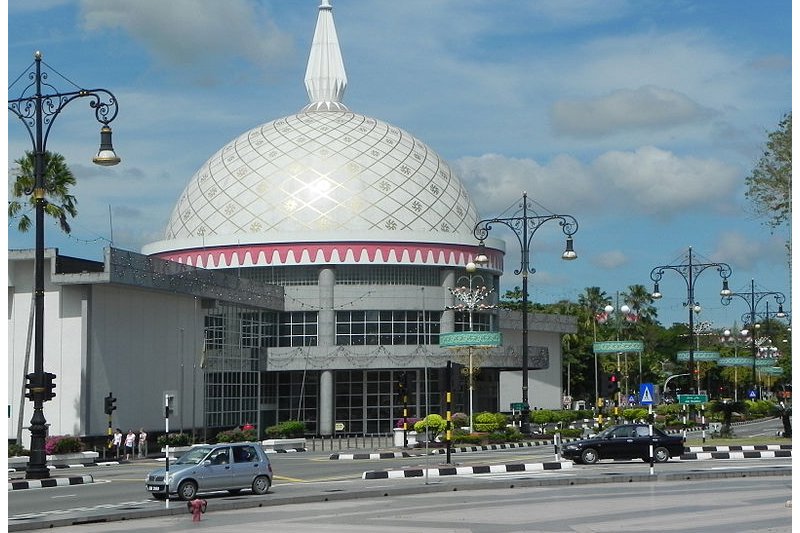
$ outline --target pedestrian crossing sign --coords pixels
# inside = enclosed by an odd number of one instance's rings
[[[651,383],[642,383],[640,386],[640,405],[652,405],[655,403],[654,400],[655,395],[654,390],[654,385]]]

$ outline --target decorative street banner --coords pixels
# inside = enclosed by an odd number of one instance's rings
[[[502,333],[498,332],[478,331],[465,331],[463,332],[440,333],[439,338],[439,346],[448,348],[465,347],[496,347],[502,345]]]
[[[694,361],[704,361],[709,362],[707,361],[715,362],[720,360],[719,352],[707,351],[693,351]],[[683,352],[678,352],[677,357],[677,361],[682,361],[684,362],[689,361],[689,354],[688,350]]]
[[[723,357],[718,360],[717,363],[719,366],[728,367],[738,366],[743,367],[752,367],[753,361],[752,357]]]
[[[602,341],[602,342],[593,342],[593,350],[595,354],[608,353],[640,353],[644,351],[644,341]]]
[[[732,367],[730,366],[753,367],[753,357],[723,357],[717,361],[718,366]],[[756,367],[762,367],[762,369],[772,367],[775,365],[776,359],[772,358],[761,359],[757,358],[755,362]]]

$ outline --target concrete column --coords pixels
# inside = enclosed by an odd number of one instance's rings
[[[319,396],[319,413],[318,428],[320,435],[325,435],[329,436],[333,434],[334,424],[333,418],[335,401],[333,384],[334,378],[334,372],[331,370],[325,370],[320,373]]]
[[[454,305],[454,298],[449,289],[455,286],[455,271],[452,269],[447,269],[442,271],[441,278],[441,289],[444,296],[445,305],[448,306]],[[440,333],[449,333],[454,331],[454,310],[443,310],[440,325]]]
[[[322,268],[319,273],[318,280],[320,309],[318,315],[318,346],[335,346],[335,313],[334,309],[335,293],[335,270],[331,268]],[[334,431],[334,412],[335,408],[334,385],[334,370],[324,370],[320,374],[319,395],[318,430],[321,435],[332,435]]]
[[[330,268],[324,268],[320,270],[318,278],[320,309],[318,315],[318,342],[320,346],[335,346],[335,315],[334,311],[335,289],[335,271]]]

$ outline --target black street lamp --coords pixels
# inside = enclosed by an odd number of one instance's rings
[[[530,434],[530,407],[528,399],[528,360],[529,356],[528,335],[528,273],[534,274],[536,269],[530,266],[530,248],[531,242],[537,230],[548,221],[557,220],[567,238],[565,250],[562,255],[563,260],[573,260],[578,257],[573,248],[573,235],[578,231],[578,224],[575,218],[570,215],[549,214],[545,215],[529,214],[533,209],[533,202],[528,200],[527,193],[523,191],[523,196],[518,211],[511,217],[498,217],[481,220],[477,223],[473,231],[474,235],[480,242],[481,249],[475,262],[480,263],[489,262],[485,252],[484,240],[488,237],[494,223],[502,224],[510,228],[518,240],[521,248],[521,267],[513,272],[517,275],[522,275],[522,391],[521,430],[523,434]]]
[[[48,81],[48,72],[41,72],[42,54],[36,50],[34,64],[28,67],[33,69],[26,74],[30,82],[23,90],[20,97],[8,101],[8,109],[22,121],[28,132],[33,146],[34,160],[34,185],[25,194],[32,194],[35,200],[35,235],[34,324],[34,372],[26,375],[27,397],[33,401],[34,409],[30,427],[31,435],[30,456],[26,471],[26,479],[42,479],[50,477],[46,462],[45,443],[47,427],[42,404],[54,397],[54,374],[44,371],[44,213],[49,185],[44,179],[46,145],[53,122],[67,104],[77,99],[87,97],[98,121],[102,124],[100,149],[92,161],[98,165],[111,166],[120,163],[120,158],[115,154],[112,144],[110,122],[114,120],[118,112],[117,100],[112,93],[104,89],[80,89],[68,92],[58,92]],[[42,94],[42,88],[54,90],[48,94]],[[54,74],[59,73],[50,67]]]
[[[759,304],[766,297],[772,296],[779,307],[774,316],[781,318],[785,316],[782,305],[785,301],[785,294],[775,291],[756,291],[754,280],[751,279],[750,291],[745,293],[729,292],[723,296],[721,300],[723,305],[729,305],[734,296],[744,300],[748,307],[749,315],[742,315],[748,317],[751,337],[752,377],[752,390],[756,391],[757,384],[756,379],[756,360],[758,348],[756,341],[756,311]],[[767,306],[767,320],[769,320],[769,312]]]
[[[688,307],[689,322],[689,392],[696,392],[694,388],[694,356],[695,344],[694,313],[699,312],[700,308],[694,297],[694,290],[697,277],[705,270],[712,267],[717,269],[723,281],[720,295],[724,297],[732,293],[728,287],[728,279],[732,272],[731,267],[726,263],[700,263],[694,262],[692,247],[688,248],[688,262],[681,264],[656,266],[649,275],[654,283],[654,289],[651,296],[654,300],[662,297],[659,288],[659,283],[666,270],[672,270],[680,274],[686,283],[687,291],[687,299],[683,306]]]

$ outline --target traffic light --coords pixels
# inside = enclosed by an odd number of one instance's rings
[[[608,397],[610,394],[610,387],[609,389],[610,382],[609,375],[605,372],[601,372],[599,376],[600,386],[600,397]]]
[[[165,394],[165,418],[169,418],[174,412],[174,396],[170,394]]]
[[[405,371],[398,373],[398,379],[396,383],[396,389],[397,393],[401,396],[405,393],[406,387],[406,380],[407,380]]]
[[[56,375],[52,373],[46,372],[44,374],[44,395],[43,400],[48,401],[52,399],[56,396],[54,389],[56,388],[56,384],[54,382]]]
[[[105,402],[105,407],[104,411],[106,415],[111,415],[116,408],[117,408],[115,404],[117,399],[113,397],[112,393],[108,393],[110,394],[104,398]]]
[[[610,395],[616,394],[619,390],[619,385],[620,377],[619,372],[615,371],[610,373],[608,377],[608,386]]]
[[[33,401],[35,398],[36,390],[34,390],[38,388],[36,382],[36,373],[30,373],[26,375],[26,382],[25,389],[26,387],[25,397]]]
[[[31,400],[37,399],[37,395],[41,394],[41,401],[48,401],[52,399],[56,396],[54,390],[56,386],[54,382],[56,375],[48,372],[41,373],[41,382],[39,379],[39,375],[36,373],[30,373],[26,375],[26,387],[25,397]]]

